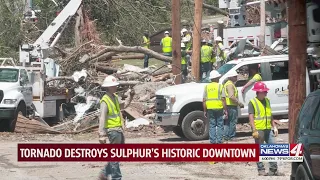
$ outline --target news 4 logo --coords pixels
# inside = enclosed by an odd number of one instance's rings
[[[303,148],[302,144],[260,144],[260,156],[303,156]]]

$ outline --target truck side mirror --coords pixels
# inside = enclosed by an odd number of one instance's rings
[[[25,78],[21,77],[19,78],[20,84],[20,86],[24,86],[25,84]]]

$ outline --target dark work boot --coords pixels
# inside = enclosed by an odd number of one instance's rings
[[[268,176],[285,176],[285,174],[283,173],[281,173],[276,170],[276,171],[271,170],[268,172]]]
[[[259,176],[267,176],[268,174],[264,171],[266,170],[259,170],[258,173]]]

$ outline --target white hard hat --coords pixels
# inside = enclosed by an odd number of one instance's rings
[[[181,43],[181,48],[185,48],[186,47],[184,43]]]
[[[183,28],[181,31],[182,33],[187,32],[187,29]]]
[[[208,44],[211,44],[212,46],[213,43],[211,39],[210,41],[209,39]]]
[[[214,40],[218,41],[222,41],[222,38],[219,36]]]
[[[101,86],[104,87],[108,87],[117,86],[119,85],[119,81],[118,83],[117,80],[114,76],[108,75],[104,80]]]
[[[164,34],[169,34],[169,31],[165,31]]]
[[[226,75],[228,76],[226,77],[231,77],[238,76],[238,73],[234,70],[230,70]]]
[[[220,77],[221,75],[218,71],[214,70],[213,69],[210,73],[209,79],[212,79]]]

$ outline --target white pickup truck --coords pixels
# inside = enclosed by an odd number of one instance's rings
[[[28,76],[27,71],[24,67],[20,66],[5,66],[1,65],[0,68],[0,129],[7,131],[14,131],[16,121],[19,113],[26,116],[28,107],[31,107],[33,99],[32,98],[32,86],[29,80]],[[8,58],[4,58],[1,60],[5,60]],[[14,60],[8,59],[12,61]]]
[[[204,116],[202,102],[204,89],[207,83],[186,83],[188,84],[175,85],[161,89],[156,92],[156,107],[157,115],[155,119],[155,123],[162,126],[174,126],[173,130],[175,134],[181,137],[185,137],[190,140],[200,140],[207,139],[209,135],[208,121]],[[267,96],[270,98],[273,115],[287,118],[288,112],[288,62],[289,58],[288,55],[276,55],[272,56],[264,56],[239,59],[230,61],[218,69],[218,70],[222,75],[219,81],[221,83],[226,83],[228,71],[232,69],[235,70],[241,74],[248,74],[248,65],[253,64],[260,64],[260,73],[264,82],[270,90]],[[246,76],[244,79],[237,81],[236,86],[239,92],[239,100],[246,106],[237,112],[239,112],[239,118],[248,118],[248,104],[250,100],[255,97],[255,92],[251,90],[252,87],[247,88],[244,94],[241,93],[241,89],[247,82]],[[306,91],[308,95],[310,92],[310,84],[308,70],[307,72],[306,81],[307,84]]]

